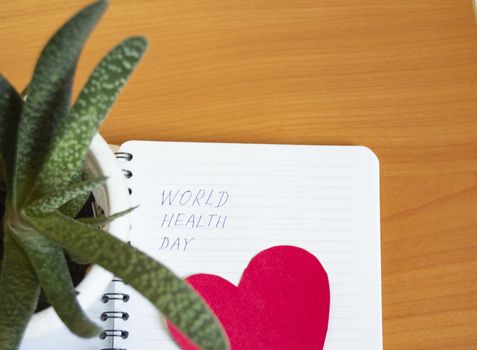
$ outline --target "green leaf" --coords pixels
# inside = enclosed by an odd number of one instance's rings
[[[73,218],[77,216],[88,200],[90,195],[89,193],[84,193],[79,195],[63,205],[59,210],[64,214],[68,216]]]
[[[73,333],[81,337],[92,337],[99,334],[101,330],[98,326],[88,319],[78,302],[76,296],[76,292],[74,288],[62,248],[41,235],[35,231],[31,231],[19,232],[15,234],[16,241],[20,244],[27,255],[31,263],[40,282],[42,288],[49,302],[53,307],[60,318]]]
[[[58,243],[67,249],[109,270],[140,292],[149,300],[192,341],[205,350],[223,350],[229,348],[224,331],[215,317],[203,300],[182,280],[161,264],[145,254],[103,231],[78,222],[59,213],[53,213],[43,217],[30,218],[30,224],[46,237]]]
[[[75,219],[85,224],[91,225],[97,228],[103,228],[103,226],[113,221],[118,218],[128,214],[138,207],[134,207],[108,216],[91,217]],[[73,261],[79,264],[86,264],[90,263],[90,261],[68,250],[67,253]]]
[[[90,193],[85,193],[79,195],[63,205],[59,210],[62,213],[73,218],[76,217],[81,210],[84,206],[88,199],[89,199]],[[73,185],[83,180],[88,178],[88,173],[83,166],[76,171],[75,171],[71,179],[69,185]]]
[[[106,8],[106,1],[98,1],[79,12],[67,22],[63,26],[50,40],[43,50],[37,63],[32,79],[27,88],[27,97],[21,115],[18,137],[18,141],[16,157],[16,182],[15,186],[18,192],[19,201],[23,202],[28,192],[32,190],[33,181],[51,148],[52,136],[57,133],[57,128],[69,111],[73,77],[79,55],[86,39]]]
[[[13,182],[16,142],[16,138],[23,102],[20,96],[7,80],[0,74],[0,153],[3,163],[3,169],[5,173],[5,177],[9,191],[13,196]]]
[[[128,214],[138,207],[136,206],[137,207],[130,208],[120,212],[113,214],[109,216],[102,216],[78,219],[78,221],[82,222],[82,223],[90,225],[99,226],[107,224],[113,221],[118,218]]]
[[[35,309],[40,291],[39,283],[37,279],[26,255],[11,236],[10,231],[7,226],[4,235],[4,257],[0,279],[0,349],[5,350],[16,350],[21,340],[27,325]]]
[[[27,215],[37,216],[43,214],[50,213],[56,210],[76,197],[83,194],[90,194],[91,190],[106,181],[106,177],[101,177],[96,179],[83,181],[72,185],[67,190],[54,192],[33,202],[25,208]]]
[[[66,119],[59,127],[61,131],[54,144],[52,149],[44,163],[36,182],[40,188],[46,189],[52,186],[56,188],[62,188],[66,186],[73,172],[80,167],[86,157],[89,146],[101,123],[106,116],[128,78],[142,57],[147,47],[146,39],[142,37],[132,37],[119,44],[107,54],[94,70]]]
[[[66,251],[66,253],[72,261],[78,264],[82,265],[86,265],[91,263],[89,260],[76,254],[69,251]]]

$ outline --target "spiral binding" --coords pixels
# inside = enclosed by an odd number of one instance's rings
[[[112,329],[110,330],[103,330],[105,331],[101,332],[100,337],[101,339],[105,339],[108,337],[120,337],[123,339],[127,339],[129,335],[129,332],[125,330],[120,330]]]
[[[126,312],[118,311],[106,311],[102,313],[100,317],[102,321],[105,321],[109,319],[113,319],[115,318],[124,320],[128,320],[129,316],[130,315]]]
[[[127,339],[130,333],[126,330],[120,329],[107,329],[102,331],[99,337],[104,340],[111,338]],[[126,322],[129,318],[129,314],[126,312],[113,310],[115,311],[105,311],[101,314],[100,318],[102,321],[106,321],[110,319],[120,319]],[[128,302],[130,297],[129,294],[121,293],[104,293],[100,300],[104,303],[108,303],[111,301],[115,302],[117,301]],[[116,152],[115,155],[117,159],[121,159],[126,161],[130,161],[133,159],[133,155],[131,153],[123,152]],[[126,169],[122,169],[123,175],[128,179],[132,177],[133,175],[131,171]],[[111,347],[113,348],[104,348],[100,350],[128,350],[124,348]],[[113,280],[114,283],[125,283],[120,279],[116,277]],[[128,187],[128,191],[131,196],[132,190]]]
[[[105,303],[109,302],[111,300],[121,300],[124,302],[128,302],[129,300],[129,296],[128,294],[120,293],[104,293],[101,299],[102,300],[104,304]]]

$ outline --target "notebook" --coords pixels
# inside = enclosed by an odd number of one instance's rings
[[[208,273],[218,275],[237,285],[243,270],[255,255],[267,248],[279,245],[290,245],[304,248],[318,258],[328,274],[331,298],[329,321],[325,344],[325,350],[382,349],[379,189],[379,163],[375,155],[367,148],[358,146],[318,146],[128,141],[118,151],[131,156],[118,159],[119,165],[131,176],[126,180],[130,191],[131,206],[139,206],[131,215],[130,243],[163,263],[183,278],[196,273]],[[91,317],[99,317],[104,310],[127,313],[127,321],[117,317],[110,326],[114,330],[101,339],[75,340],[79,345],[75,347],[68,343],[70,349],[99,349],[114,348],[131,350],[148,349],[175,350],[179,349],[171,338],[165,321],[150,303],[132,288],[117,280],[105,292],[128,297],[114,300],[107,304],[100,302],[90,312]]]

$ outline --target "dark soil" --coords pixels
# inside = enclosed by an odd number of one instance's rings
[[[1,190],[0,191],[0,218],[2,218],[3,219],[5,208],[6,192]],[[1,262],[3,259],[4,246],[3,239],[3,220],[1,220],[0,229],[0,268],[1,266]]]

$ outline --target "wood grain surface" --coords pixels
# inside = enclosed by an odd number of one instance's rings
[[[101,132],[110,143],[119,143],[131,139],[269,143],[366,145],[374,150],[381,162],[383,307],[385,349],[408,350],[477,349],[477,29],[471,0],[255,0],[139,1],[112,0],[109,10],[84,50],[76,82],[78,88],[101,56],[120,39],[130,35],[143,34],[149,38],[150,50],[103,127]],[[56,28],[87,1],[2,0],[0,7],[1,52],[0,69],[20,90],[27,83],[41,47]]]

